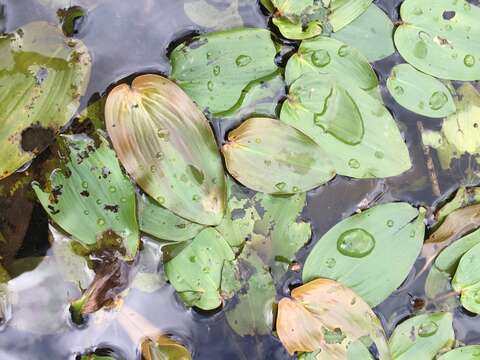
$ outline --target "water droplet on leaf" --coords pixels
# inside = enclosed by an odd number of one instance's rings
[[[338,54],[340,57],[344,57],[348,55],[349,53],[349,46],[347,45],[342,45],[338,50]]]
[[[435,322],[431,321],[426,321],[419,326],[418,331],[418,335],[421,337],[428,337],[433,335],[437,332],[438,328],[438,326]]]
[[[473,56],[469,54],[465,56],[464,61],[465,66],[469,67],[473,67],[475,64],[475,60],[474,56]]]
[[[387,223],[388,228],[389,227],[393,227],[394,223],[394,221],[392,220],[388,220]]]
[[[340,253],[344,255],[357,258],[361,258],[366,256],[372,252],[375,246],[375,241],[372,235],[366,231],[362,229],[351,229],[341,234],[337,242],[337,248]]]
[[[360,164],[358,160],[356,159],[350,159],[348,163],[348,165],[350,168],[357,169],[360,167]]]
[[[236,58],[235,62],[238,67],[243,67],[248,65],[251,63],[252,59],[250,56],[246,55],[241,55]]]
[[[312,53],[311,58],[312,63],[316,66],[321,68],[326,66],[330,63],[331,59],[329,54],[327,50],[322,49],[316,51]]]
[[[333,258],[328,258],[325,262],[325,263],[327,267],[327,268],[332,269],[336,264],[336,260]]]

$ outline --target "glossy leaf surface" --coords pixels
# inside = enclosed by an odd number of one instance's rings
[[[147,360],[191,360],[192,358],[190,353],[187,348],[171,338],[165,335],[163,335],[153,340],[149,339],[144,340],[141,345],[141,349],[142,359]]]
[[[437,360],[476,360],[480,359],[480,345],[472,345],[460,347],[450,351],[445,354],[441,355]]]
[[[312,352],[321,350],[317,355],[316,359],[345,359],[348,347],[350,343],[363,337],[369,338],[375,343],[380,359],[390,359],[390,356],[384,333],[379,320],[365,301],[351,290],[334,281],[326,279],[317,279],[295,289],[291,292],[291,298],[283,298],[279,303],[276,330],[281,341],[289,353],[300,352]]]
[[[136,78],[130,86],[123,84],[113,89],[108,96],[105,108],[107,128],[118,156],[124,167],[142,189],[161,205],[178,215],[194,222],[209,225],[216,225],[221,221],[224,212],[225,190],[223,168],[219,152],[210,126],[203,114],[180,88],[168,79],[155,75],[143,75]]]
[[[128,178],[124,176],[114,152],[110,149],[106,140],[102,139],[97,148],[93,139],[82,136],[64,136],[59,140],[67,161],[64,169],[57,169],[52,172],[48,186],[43,191],[38,183],[33,184],[36,194],[42,205],[53,220],[68,233],[85,245],[98,245],[104,242],[121,240],[130,257],[134,257],[139,243],[139,233],[136,215],[135,193],[133,187]]]
[[[170,57],[172,68],[170,77],[203,109],[208,109],[209,113],[218,114],[227,112],[242,100],[242,91],[251,83],[273,74],[277,69],[275,62],[276,50],[269,31],[263,29],[245,28],[241,28],[233,30],[219,32],[193,38],[188,44],[184,43],[175,48]]]
[[[445,117],[456,112],[456,106],[448,88],[443,83],[436,79],[417,70],[409,64],[399,64],[393,68],[387,82],[387,87],[390,93],[399,104],[411,111],[421,115],[433,118],[438,118]]]
[[[464,254],[461,258],[452,281],[452,285],[454,290],[461,293],[461,301],[463,306],[468,310],[475,313],[480,313],[480,268],[478,259],[480,258],[480,244],[476,244]]]
[[[324,3],[329,3],[329,10],[328,21],[334,32],[338,31],[345,27],[365,12],[372,2],[374,0],[323,0]]]
[[[396,47],[404,59],[419,70],[436,77],[444,79],[469,81],[480,80],[480,45],[477,40],[480,35],[480,25],[478,21],[480,17],[480,8],[463,0],[456,1],[446,0],[440,0],[433,2],[429,0],[407,0],[402,3],[400,10],[402,23],[395,32],[394,37]],[[443,15],[446,13],[454,16]]]
[[[332,228],[320,239],[307,258],[302,275],[304,282],[309,281],[317,277],[333,279],[357,292],[370,306],[376,306],[384,300],[405,280],[422,248],[425,228],[423,222],[425,210],[419,211],[406,203],[388,203],[373,207],[359,214],[354,215],[338,223]],[[396,254],[396,261],[392,263],[390,254]]]
[[[68,123],[75,113],[79,105],[80,98],[84,93],[90,76],[91,60],[87,49],[80,41],[65,38],[59,29],[45,22],[35,22],[26,25],[9,34],[0,35],[0,116],[0,178],[7,177],[42,151],[52,142],[59,129]]]

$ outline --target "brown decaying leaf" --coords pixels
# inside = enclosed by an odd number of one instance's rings
[[[324,359],[335,360],[346,359],[348,347],[351,343],[363,337],[369,337],[375,342],[381,359],[391,359],[383,329],[380,322],[367,303],[351,290],[332,280],[326,279],[316,279],[292,291],[291,298],[283,298],[279,303],[276,327],[280,340],[290,354],[297,352],[310,352],[321,350],[316,359]],[[326,337],[332,333],[340,335],[335,342]]]

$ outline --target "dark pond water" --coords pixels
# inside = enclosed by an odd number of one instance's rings
[[[252,337],[240,337],[229,328],[222,311],[206,313],[185,309],[170,286],[151,285],[151,293],[145,292],[145,286],[131,289],[125,299],[124,313],[101,312],[80,328],[71,325],[68,319],[68,301],[78,295],[78,290],[62,280],[60,274],[64,269],[55,261],[56,249],[49,248],[47,218],[41,207],[28,200],[26,213],[16,210],[11,203],[7,209],[20,217],[32,212],[30,223],[15,229],[20,246],[15,249],[16,258],[46,257],[34,271],[24,273],[12,281],[19,295],[13,302],[13,315],[0,331],[0,360],[30,360],[73,359],[77,353],[89,347],[104,346],[112,349],[126,359],[137,359],[138,350],[125,323],[130,321],[130,331],[135,333],[136,322],[131,319],[132,314],[139,314],[154,327],[176,335],[192,350],[196,359],[287,359],[291,358],[274,336]],[[168,73],[169,67],[167,52],[170,44],[194,33],[240,25],[260,27],[269,27],[268,20],[255,0],[207,0],[208,4],[221,10],[238,9],[229,15],[213,17],[200,14],[186,15],[185,5],[198,0],[81,0],[74,3],[85,6],[89,11],[76,36],[84,41],[93,56],[92,78],[83,105],[107,91],[111,85],[133,74],[147,72]],[[425,128],[438,129],[442,123],[415,115],[397,105],[383,86],[384,100],[404,133],[412,156],[413,168],[402,176],[391,179],[362,181],[337,177],[333,182],[310,193],[304,217],[312,222],[314,233],[313,239],[298,255],[298,262],[302,263],[318,239],[333,225],[366,204],[390,201],[405,201],[430,208],[442,197],[446,197],[461,184],[476,184],[478,179],[475,173],[479,171],[468,158],[458,161],[450,171],[442,172],[434,153],[432,154],[441,196],[435,193],[426,163],[426,157],[421,144],[418,123],[422,123]],[[0,31],[10,31],[26,23],[37,20],[58,21],[55,11],[38,3],[69,5],[69,0],[0,0]],[[389,334],[396,324],[413,312],[415,299],[422,299],[424,277],[415,280],[415,268],[402,287],[375,309]],[[479,319],[459,309],[455,311],[455,328],[457,339],[468,344],[480,343]],[[147,242],[139,267],[141,272],[152,273],[159,269],[159,260],[154,254],[157,249],[153,242]],[[383,85],[392,66],[403,61],[398,54],[373,64]],[[290,289],[300,283],[300,274],[288,272],[279,291],[279,296],[288,295]],[[375,1],[395,21],[399,21],[398,8],[401,0]],[[212,119],[218,138],[223,138],[236,121],[222,123]],[[424,260],[419,258],[416,267],[421,268]],[[393,263],[396,254],[391,254]]]

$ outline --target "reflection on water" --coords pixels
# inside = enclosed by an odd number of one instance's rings
[[[175,334],[194,354],[196,359],[286,359],[290,358],[277,339],[271,336],[241,338],[230,329],[222,312],[202,313],[186,309],[159,274],[161,267],[157,244],[147,240],[141,258],[132,273],[131,288],[123,293],[113,309],[100,311],[90,316],[85,326],[76,327],[69,321],[68,304],[80,294],[79,286],[86,287],[93,275],[83,260],[70,253],[62,235],[53,229],[54,245],[36,268],[10,281],[8,295],[0,289],[0,316],[8,319],[0,336],[0,359],[10,360],[55,359],[73,359],[76,353],[101,345],[120,349],[125,359],[135,359],[138,355],[138,342],[144,336],[156,331]],[[267,20],[254,0],[0,0],[0,31],[9,31],[33,20],[45,20],[58,23],[55,11],[48,6],[82,5],[90,11],[76,36],[83,40],[91,52],[93,60],[92,78],[84,103],[95,94],[104,94],[112,84],[135,73],[146,72],[169,73],[167,50],[171,42],[195,33],[241,25],[263,27],[267,26]],[[400,177],[383,180],[352,180],[338,177],[330,184],[310,193],[305,216],[313,222],[314,238],[297,256],[301,264],[315,243],[331,226],[357,209],[366,207],[373,203],[400,200],[429,207],[437,198],[432,188],[418,129],[417,122],[425,119],[400,108],[383,88],[382,93],[386,102],[405,134],[413,161],[413,169]],[[423,296],[424,276],[414,282],[409,280],[386,301],[375,309],[389,333],[396,323],[412,313],[414,300]],[[468,176],[465,170],[474,166],[468,159],[461,159],[450,172],[437,171],[441,193],[446,195],[462,182],[479,182],[475,175]],[[474,330],[477,319],[457,309],[455,320],[457,338],[468,343],[480,342],[480,332]],[[403,61],[397,54],[373,65],[383,85],[393,65]],[[394,21],[398,20],[398,6],[402,0],[383,0],[376,2]],[[238,119],[214,124],[218,139],[225,139],[225,133],[237,123]],[[298,273],[288,272],[281,287],[286,291],[301,281]],[[27,232],[27,242],[42,243],[32,239],[41,232],[47,233],[46,218],[35,229],[35,233]],[[43,252],[25,248],[21,257],[44,256]],[[438,128],[438,122],[424,121],[429,128]],[[420,268],[423,260],[416,265]]]

